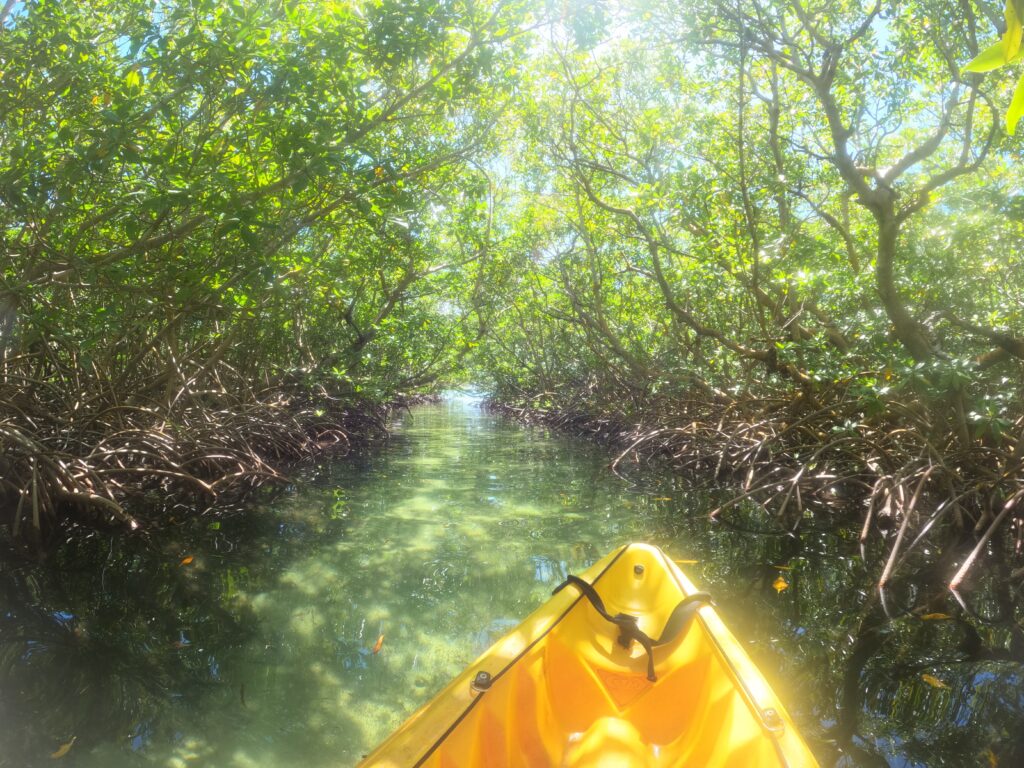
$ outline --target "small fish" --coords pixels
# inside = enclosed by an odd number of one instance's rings
[[[772,585],[778,594],[785,590],[789,588],[789,583],[784,579],[782,575],[780,575],[773,581]]]
[[[948,614],[940,613],[931,613],[920,616],[921,620],[925,621],[932,620],[947,620],[951,618]]]
[[[678,564],[691,565],[700,563],[698,560],[688,559],[675,559],[674,562]]]
[[[384,634],[380,634],[375,643],[372,650],[373,654],[376,655],[380,652],[384,641]]]
[[[660,497],[653,497],[653,499],[652,500],[657,502],[664,501],[669,501],[673,499],[670,497],[662,496]]]
[[[934,676],[926,673],[921,675],[922,680],[929,685],[935,688],[945,689],[949,687],[946,683]]]
[[[73,736],[71,740],[60,746],[57,750],[50,754],[51,759],[58,759],[63,757],[68,754],[77,739],[77,736]]]
[[[245,683],[240,683],[239,693],[241,706],[244,708],[247,708],[245,697]]]
[[[192,563],[195,557],[190,555],[183,558],[180,562],[179,566],[186,566]]]
[[[775,569],[784,571],[788,571],[792,570],[792,566],[786,565],[777,565],[773,566]]]

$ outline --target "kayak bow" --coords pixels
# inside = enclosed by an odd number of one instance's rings
[[[658,547],[633,543],[611,553],[578,577],[567,578],[551,599],[485,653],[429,703],[415,714],[361,763],[366,768],[456,768],[486,766],[565,766],[575,768],[603,766],[740,766],[744,768],[818,765],[781,703],[706,598]]]

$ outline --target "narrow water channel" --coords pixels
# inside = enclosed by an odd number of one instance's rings
[[[224,518],[189,518],[157,537],[94,537],[63,546],[43,565],[5,555],[0,575],[0,765],[224,767],[350,766],[485,649],[544,600],[554,585],[624,542],[641,539],[664,547],[717,600],[727,621],[783,697],[824,765],[982,766],[1014,753],[1024,713],[1019,599],[990,589],[976,617],[948,604],[932,575],[899,587],[903,607],[890,618],[879,604],[853,538],[808,528],[798,537],[746,531],[709,522],[710,498],[653,473],[634,486],[607,472],[608,455],[597,447],[502,422],[463,398],[403,415],[387,447],[310,470],[288,493],[247,513]],[[765,527],[761,513],[752,510],[737,528]]]

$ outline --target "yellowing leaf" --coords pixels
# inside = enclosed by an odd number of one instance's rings
[[[1007,0],[1004,10],[1004,15],[1006,22],[1007,30],[1003,37],[1002,41],[1004,49],[1004,61],[1009,62],[1019,51],[1024,33],[1024,27],[1022,27],[1021,21],[1018,17],[1013,0]]]
[[[789,588],[789,584],[781,574],[773,581],[772,585],[775,589],[778,594],[785,590]]]
[[[921,675],[921,679],[926,683],[934,688],[947,689],[949,686],[938,678],[929,674],[925,673]]]
[[[71,740],[62,745],[49,756],[53,759],[58,759],[63,757],[68,754],[76,740],[77,736],[71,738]]]
[[[931,613],[920,616],[921,620],[925,621],[934,620],[947,620],[951,618],[949,615],[942,613]]]
[[[186,566],[192,563],[195,557],[190,555],[183,558],[180,562],[180,566]]]
[[[1004,46],[1002,40],[1000,40],[990,46],[983,51],[963,68],[963,72],[985,73],[998,68],[1006,64],[1011,63],[1021,58],[1020,52],[1012,59],[1008,62],[1004,57]]]
[[[1002,40],[993,43],[980,53],[969,61],[963,72],[989,72],[1005,65],[1006,61],[1002,59]]]
[[[1006,119],[1007,132],[1011,135],[1015,134],[1017,123],[1024,114],[1024,75],[1018,81],[1016,85],[1011,103],[1007,110]]]

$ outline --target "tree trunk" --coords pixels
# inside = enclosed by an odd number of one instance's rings
[[[894,276],[894,262],[897,250],[899,234],[899,224],[891,207],[874,211],[879,226],[875,275],[877,290],[887,314],[893,325],[895,335],[916,361],[925,361],[933,357],[933,348],[923,328],[909,312],[896,286]]]

